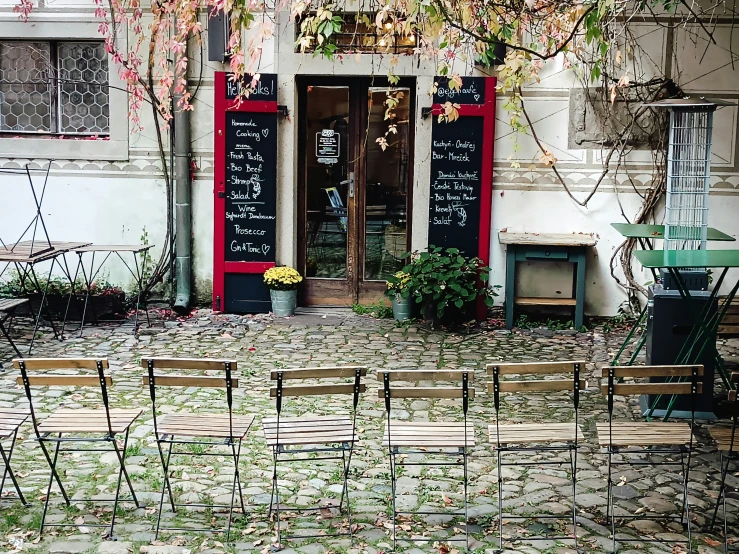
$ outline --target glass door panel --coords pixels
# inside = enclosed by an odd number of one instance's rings
[[[368,124],[366,150],[364,201],[365,228],[364,239],[364,281],[382,281],[406,265],[403,256],[408,250],[408,189],[410,149],[411,99],[411,90],[407,88],[368,87]]]
[[[306,93],[305,132],[306,141],[305,175],[306,207],[305,227],[306,249],[305,272],[307,278],[334,279],[347,279],[349,217],[348,209],[349,181],[348,157],[349,149],[348,139],[349,131],[350,88],[346,86],[308,86]]]

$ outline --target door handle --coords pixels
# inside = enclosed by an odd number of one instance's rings
[[[355,186],[354,173],[353,171],[349,173],[349,191],[348,193],[350,198],[354,198],[354,190]]]

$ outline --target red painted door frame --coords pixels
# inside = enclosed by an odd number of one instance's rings
[[[213,311],[223,311],[225,304],[225,274],[230,273],[259,274],[276,265],[274,262],[225,262],[226,201],[225,196],[226,152],[226,112],[278,113],[278,101],[244,100],[227,100],[227,82],[228,74],[224,72],[215,72],[215,99],[214,106],[215,118],[214,132],[215,138],[214,155],[214,258],[212,307]]]
[[[486,266],[490,266],[490,249],[494,152],[495,126],[496,94],[497,77],[486,77],[484,104],[460,104],[458,111],[460,118],[469,117],[483,117],[483,139],[482,143],[483,153],[481,179],[480,220],[478,247],[477,255]],[[481,320],[486,318],[486,307],[481,298],[477,305],[477,319]],[[432,115],[437,116],[445,112],[442,104],[432,104]]]

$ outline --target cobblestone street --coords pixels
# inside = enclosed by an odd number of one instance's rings
[[[138,496],[146,509],[123,503],[116,524],[117,542],[101,541],[102,530],[85,526],[110,519],[109,505],[90,503],[67,509],[55,487],[48,522],[76,524],[73,528],[48,529],[39,542],[38,531],[50,471],[35,440],[30,420],[23,425],[12,465],[32,506],[25,508],[16,499],[8,482],[0,506],[0,551],[184,554],[200,552],[268,552],[275,542],[274,524],[266,517],[271,495],[272,458],[262,434],[261,418],[275,416],[274,400],[269,398],[270,369],[347,364],[365,364],[369,370],[358,413],[359,443],[353,459],[349,479],[355,538],[286,541],[282,551],[315,554],[323,552],[385,553],[392,550],[389,463],[381,444],[385,413],[384,404],[377,396],[376,369],[453,368],[475,369],[476,396],[469,409],[478,442],[470,459],[470,526],[472,551],[491,552],[498,548],[496,460],[487,436],[487,424],[494,421],[493,398],[487,392],[486,362],[500,361],[586,360],[588,385],[581,398],[581,422],[586,439],[578,459],[579,546],[585,553],[611,552],[610,529],[605,522],[607,459],[597,446],[595,422],[607,420],[606,401],[599,389],[600,368],[609,361],[623,338],[622,333],[531,331],[473,331],[468,335],[440,332],[421,326],[395,327],[393,320],[378,320],[342,311],[312,312],[281,320],[216,315],[204,310],[184,322],[167,322],[164,328],[144,329],[137,340],[128,326],[86,327],[83,338],[69,337],[62,342],[44,335],[33,350],[34,357],[108,357],[113,380],[111,403],[114,407],[141,407],[144,411],[132,428],[126,463]],[[239,362],[239,387],[235,392],[234,413],[255,415],[255,421],[244,442],[240,467],[247,514],[237,514],[229,545],[222,534],[162,533],[153,541],[163,475],[153,432],[149,389],[142,386],[142,356],[233,358]],[[561,527],[550,521],[505,524],[503,536],[555,531],[572,534],[566,519],[571,510],[571,485],[564,466],[504,467],[504,509],[516,514],[546,511],[564,517]],[[628,470],[622,466],[616,474],[616,514],[680,514],[682,479],[673,467],[636,467]],[[409,467],[402,472],[397,486],[399,510],[459,510],[463,506],[461,469]],[[699,452],[693,461],[690,482],[695,551],[711,554],[723,551],[723,541],[718,534],[705,534],[717,496],[718,456],[702,423],[699,430]],[[175,457],[171,469],[178,502],[229,502],[232,465],[226,457]],[[284,506],[311,506],[341,493],[341,463],[318,461],[283,467],[278,479]],[[76,498],[112,495],[118,475],[115,453],[63,453],[58,466],[68,492]],[[568,394],[515,393],[503,396],[501,422],[572,422],[572,404]],[[446,538],[460,535],[463,524],[447,515],[427,515],[403,520],[400,529],[405,536],[428,537],[427,543],[399,542],[399,552],[462,552],[464,546],[443,543]],[[161,411],[225,411],[223,389],[169,388],[158,391]],[[394,400],[399,419],[461,419],[460,401]],[[37,388],[43,409],[99,404],[99,389]],[[617,537],[672,539],[685,537],[682,525],[643,520],[619,525]],[[225,514],[191,507],[172,514],[165,505],[163,524],[184,527],[225,526]],[[289,530],[346,528],[345,520],[326,509],[319,512],[287,515]],[[286,398],[286,415],[296,406],[301,413],[349,413],[351,396],[296,402]],[[9,362],[0,373],[0,408],[26,407],[28,402]],[[573,553],[572,542],[524,541],[505,545],[508,553]],[[623,542],[620,552],[684,553],[680,546]],[[619,418],[638,419],[637,401],[619,399],[615,411]],[[730,498],[730,533],[736,536],[738,497]],[[723,355],[737,356],[739,340],[733,339],[719,345]],[[13,352],[2,342],[2,360],[10,361]],[[553,455],[527,456],[528,460],[553,460]],[[729,475],[730,485],[739,486],[739,477]]]

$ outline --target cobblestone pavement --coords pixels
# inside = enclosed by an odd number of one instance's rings
[[[37,534],[49,472],[28,422],[23,426],[13,465],[31,505],[28,509],[6,494],[0,504],[0,551],[26,550],[56,553],[111,553],[185,554],[199,552],[264,552],[274,545],[274,526],[267,517],[271,486],[271,455],[261,434],[260,418],[274,416],[274,402],[269,398],[270,369],[350,363],[367,365],[371,370],[358,412],[359,443],[349,475],[355,539],[307,539],[283,544],[284,552],[379,552],[391,550],[389,514],[389,463],[381,444],[385,405],[377,399],[376,368],[474,368],[478,395],[469,411],[478,439],[470,460],[470,513],[473,551],[492,552],[497,548],[497,466],[485,431],[494,414],[491,396],[485,393],[484,363],[497,360],[516,361],[586,359],[589,386],[582,395],[581,418],[586,441],[578,460],[579,543],[584,552],[610,552],[610,533],[604,522],[606,499],[606,458],[596,445],[595,422],[607,420],[606,404],[598,388],[596,370],[609,360],[622,338],[621,334],[483,331],[465,335],[440,332],[419,326],[395,327],[392,321],[371,319],[342,312],[315,313],[277,321],[199,312],[194,318],[158,329],[145,329],[137,341],[127,327],[86,328],[84,337],[60,341],[43,337],[34,351],[35,356],[108,357],[114,382],[111,401],[117,407],[141,407],[145,411],[132,428],[127,463],[137,494],[147,507],[138,509],[127,503],[119,510],[116,528],[117,542],[101,541],[101,530],[85,526],[110,518],[110,508],[96,502],[65,508],[55,488],[48,521],[72,523],[77,526],[47,532],[40,541]],[[235,413],[256,415],[255,423],[246,439],[240,465],[247,513],[237,515],[229,546],[223,535],[183,532],[154,535],[162,473],[153,436],[149,394],[142,386],[141,356],[226,357],[238,360],[241,383],[235,395]],[[569,475],[557,466],[504,467],[504,509],[520,515],[543,509],[566,518],[571,509]],[[617,472],[617,513],[678,514],[682,495],[680,476],[669,467],[638,467]],[[463,505],[460,469],[407,467],[398,481],[399,509],[458,510]],[[226,457],[175,457],[171,469],[179,502],[229,501],[232,466]],[[323,460],[286,466],[278,481],[285,506],[308,506],[339,495],[341,479],[340,466]],[[65,453],[58,464],[62,478],[75,498],[112,494],[117,476],[114,453]],[[696,528],[705,531],[717,494],[718,459],[701,425],[699,454],[695,457],[690,480],[692,515]],[[567,395],[513,394],[503,396],[502,422],[572,421],[571,404]],[[401,530],[406,536],[429,537],[426,543],[399,542],[399,551],[444,553],[462,549],[443,540],[460,534],[459,521],[444,515],[402,520]],[[221,389],[162,388],[162,411],[218,411],[226,407]],[[460,417],[458,401],[398,400],[396,417],[422,420]],[[38,390],[39,405],[48,410],[63,405],[100,405],[96,391],[54,387]],[[684,538],[682,525],[639,521],[619,526],[618,538]],[[222,513],[187,507],[174,515],[164,507],[163,524],[186,527],[221,526],[226,521]],[[290,531],[347,529],[343,518],[325,510],[316,514],[287,513]],[[16,375],[7,362],[0,372],[0,407],[26,407],[25,394],[15,383]],[[571,542],[524,541],[506,545],[506,552],[562,554],[573,551]],[[318,399],[298,405],[286,402],[286,409],[301,413],[339,413],[347,409],[349,397],[336,397],[328,402]],[[571,525],[545,521],[504,524],[504,535],[541,533],[549,528],[572,536]],[[721,551],[717,535],[694,534],[696,551],[711,554]],[[649,545],[623,542],[620,552],[684,552],[665,544]],[[620,418],[638,418],[637,404],[620,400],[615,409]],[[731,534],[736,535],[739,500],[730,499]],[[723,352],[736,356],[739,340],[721,344]],[[9,360],[12,352],[2,343],[2,359]],[[527,459],[542,462],[552,457],[539,455]],[[739,478],[730,475],[731,485],[739,485]]]

